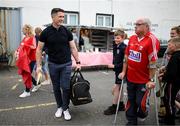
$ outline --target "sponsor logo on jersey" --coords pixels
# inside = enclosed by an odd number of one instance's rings
[[[129,59],[136,62],[141,62],[141,53],[133,50],[129,50],[129,55],[128,59]]]

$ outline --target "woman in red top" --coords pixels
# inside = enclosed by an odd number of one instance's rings
[[[35,80],[31,75],[31,73],[34,67],[36,60],[36,55],[35,57],[36,49],[36,42],[35,38],[33,34],[33,28],[29,25],[25,24],[23,27],[22,31],[25,36],[20,44],[19,48],[17,49],[15,53],[16,57],[16,64],[18,68],[18,74],[22,75],[23,81],[25,85],[26,89],[25,90],[19,97],[23,98],[29,96],[30,96],[30,90],[32,87],[32,82],[35,86],[36,85],[36,81]]]

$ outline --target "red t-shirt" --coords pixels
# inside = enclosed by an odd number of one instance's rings
[[[149,79],[149,63],[150,61],[154,61],[154,62],[158,59],[157,54],[158,51],[160,47],[160,44],[158,40],[152,33],[149,32],[140,40],[139,41],[137,35],[134,35],[130,37],[128,45],[126,49],[126,53],[125,53],[128,57],[128,64],[127,77],[130,82],[132,82],[142,84],[147,83]]]

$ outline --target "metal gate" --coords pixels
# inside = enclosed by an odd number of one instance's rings
[[[8,65],[13,65],[13,54],[14,52],[17,48],[18,47],[21,40],[21,8],[12,8],[0,7],[0,40],[1,48],[0,52],[3,53],[4,53],[1,58],[2,59],[4,59],[1,61],[8,61]]]
[[[0,39],[2,42],[2,43],[6,50],[11,52],[15,50],[18,46],[21,40],[21,9],[19,8],[12,8],[0,7],[0,30],[1,36],[0,34]]]

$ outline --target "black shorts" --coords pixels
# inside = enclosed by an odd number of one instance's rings
[[[118,75],[119,77],[120,72],[115,71],[115,84],[121,84],[122,80],[120,79],[119,79]]]

